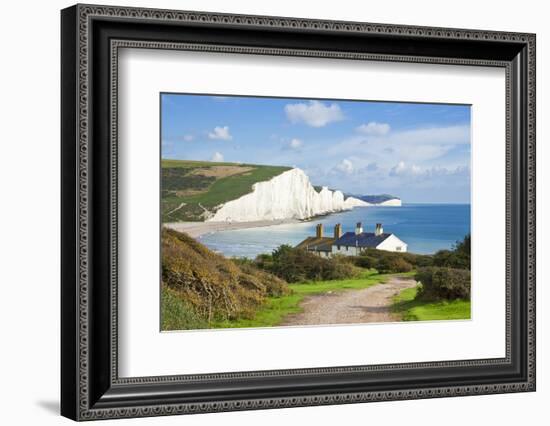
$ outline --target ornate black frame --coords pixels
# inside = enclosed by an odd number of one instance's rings
[[[62,271],[61,414],[75,420],[83,420],[329,404],[527,391],[535,391],[535,35],[529,34],[253,16],[83,5],[76,5],[62,11],[62,122]],[[222,51],[247,54],[314,56],[355,60],[375,60],[493,66],[506,68],[507,113],[506,218],[507,336],[506,358],[390,365],[331,367],[319,369],[283,370],[185,376],[119,378],[117,371],[117,224],[116,220],[117,184],[117,52],[120,47]]]

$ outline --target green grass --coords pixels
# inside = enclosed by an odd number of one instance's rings
[[[191,160],[181,160],[161,159],[161,168],[183,168],[190,169],[206,167],[214,166],[231,165],[236,165],[236,163],[224,162],[197,161]]]
[[[250,192],[253,184],[262,181],[267,181],[289,169],[285,167],[265,166],[253,166],[257,168],[246,173],[230,176],[225,178],[217,179],[209,188],[206,192],[186,198],[186,202],[193,203],[200,203],[206,207],[213,207],[225,202],[238,198]]]
[[[169,191],[162,190],[162,209],[164,222],[187,220],[196,221],[202,220],[200,215],[203,211],[199,204],[209,210],[221,204],[238,198],[250,192],[254,183],[268,180],[290,169],[289,167],[245,164],[179,160],[161,160],[162,169],[184,169],[190,172],[194,169],[207,167],[229,165],[247,167],[253,167],[252,170],[226,177],[215,179],[211,182],[206,178],[200,179],[196,176],[175,173],[170,171],[174,176],[170,181]],[[202,192],[186,196],[177,196],[173,191],[178,189],[172,186],[179,183],[182,189],[195,189]],[[172,211],[183,203],[187,204],[175,211]],[[169,216],[167,212],[172,212]]]
[[[186,304],[174,291],[162,285],[161,292],[161,330],[165,331],[170,330],[197,329],[201,329],[208,328],[208,323],[196,314],[193,309]]]
[[[382,283],[386,282],[389,277],[394,276],[401,276],[410,274],[379,274],[374,270],[365,270],[359,277],[350,279],[307,282],[288,285],[292,290],[292,294],[284,296],[268,298],[262,309],[259,310],[252,319],[241,319],[233,321],[225,321],[215,322],[210,325],[210,328],[231,328],[254,327],[266,327],[279,325],[287,315],[301,312],[300,304],[306,296],[325,293],[329,291],[342,291],[367,288]]]
[[[401,315],[402,320],[407,321],[422,321],[471,319],[471,301],[460,300],[429,302],[415,299],[418,289],[418,287],[403,290],[400,294],[394,297],[393,311]]]

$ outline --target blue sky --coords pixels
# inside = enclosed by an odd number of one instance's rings
[[[323,185],[352,194],[374,194],[387,193],[401,197],[404,202],[455,203],[470,203],[470,106],[459,105],[273,98],[170,94],[162,94],[161,132],[162,158],[216,161],[293,166],[303,169],[309,176],[314,185]]]

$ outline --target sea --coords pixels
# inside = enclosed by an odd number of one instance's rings
[[[240,257],[253,258],[262,253],[270,253],[282,244],[294,246],[309,236],[314,236],[316,225],[320,223],[324,224],[324,236],[333,236],[334,224],[341,223],[343,232],[354,231],[357,222],[362,222],[363,232],[374,232],[376,223],[382,223],[384,232],[394,234],[408,245],[408,252],[423,254],[432,254],[439,250],[450,249],[470,231],[470,204],[408,204],[404,203],[401,207],[385,207],[381,206],[357,207],[351,210],[320,217],[297,223],[275,225],[265,227],[223,231],[202,235],[197,239],[211,249],[228,257]]]

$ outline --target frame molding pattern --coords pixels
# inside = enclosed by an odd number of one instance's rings
[[[81,413],[81,420],[93,420],[117,418],[129,418],[153,416],[159,416],[237,411],[300,407],[327,405],[339,405],[355,403],[437,398],[510,393],[533,390],[530,384],[523,383],[513,384],[473,386],[456,386],[444,388],[428,388],[420,390],[409,390],[370,392],[341,393],[299,397],[287,397],[232,400],[221,402],[193,403],[183,404],[169,404],[158,406],[147,406],[136,408],[99,409],[87,410]]]
[[[505,62],[501,61],[436,58],[422,58],[407,56],[324,51],[320,52],[295,49],[282,49],[193,44],[194,43],[179,43],[121,40],[111,40],[111,120],[111,159],[114,169],[117,162],[117,127],[116,122],[118,103],[117,77],[118,73],[118,52],[120,48],[152,49],[230,53],[231,54],[261,54],[277,56],[294,56],[323,57],[333,59],[342,59],[398,62],[452,64],[501,67],[505,68],[507,82],[510,80],[510,66]],[[180,375],[153,377],[119,378],[117,372],[117,353],[113,350],[111,378],[116,384],[131,384],[166,383],[178,381],[194,381],[202,379],[217,379],[295,375],[311,373],[322,374],[349,372],[383,371],[416,367],[447,367],[488,365],[502,363],[502,358],[468,360],[371,365],[367,366],[315,368],[282,370],[271,370],[193,375]],[[116,313],[117,309],[116,288],[117,278],[115,267],[111,283],[113,294],[111,305],[111,318],[112,347],[116,349],[118,338]],[[510,280],[506,284],[506,353],[505,362],[510,362],[511,320],[509,304],[510,300]],[[117,210],[115,205],[111,212],[113,239],[116,235]],[[116,263],[116,245],[113,241],[111,261]],[[112,190],[116,193],[116,176],[112,176],[113,181]],[[510,140],[510,130],[506,129],[507,146]],[[507,152],[507,163],[510,163],[510,153]],[[509,192],[509,182],[507,182],[507,192]],[[509,89],[505,96],[510,97]],[[116,202],[116,195],[111,199]],[[511,112],[507,111],[507,117]]]
[[[519,33],[335,21],[164,10],[136,8],[77,5],[77,84],[78,100],[77,131],[78,149],[77,170],[78,204],[77,237],[78,263],[77,315],[78,321],[77,420],[151,416],[320,405],[457,396],[525,391],[533,391],[535,387],[535,126],[535,35]],[[527,267],[528,274],[527,299],[527,382],[472,386],[456,386],[372,392],[336,393],[298,397],[286,397],[228,400],[219,402],[162,404],[132,408],[93,408],[90,400],[89,377],[90,372],[89,353],[90,347],[89,314],[89,243],[90,224],[89,115],[90,84],[89,65],[90,28],[92,18],[116,18],[138,20],[142,22],[166,21],[197,24],[216,24],[225,26],[310,30],[332,33],[378,34],[388,36],[407,36],[428,39],[503,41],[527,45],[527,90],[528,104],[527,131],[528,139],[526,160],[528,175],[526,202],[528,206],[527,217],[528,230]],[[112,41],[110,54],[116,54],[118,47],[140,47],[170,49],[189,49],[235,53],[312,56],[348,59],[362,59],[495,66],[504,66],[505,62],[451,58],[400,56],[287,49],[257,48],[153,42],[123,41]],[[263,376],[304,374],[314,371],[319,374],[347,371],[368,371],[416,367],[459,366],[490,364],[499,360],[482,360],[386,365],[298,370],[285,370],[193,376],[172,376],[118,379],[116,353],[111,363],[111,379],[115,384],[136,383],[165,383],[187,380],[193,381],[205,376],[212,379]],[[111,344],[115,349],[117,344],[116,309],[116,278],[117,236],[116,210],[115,206],[110,213],[115,217],[111,225],[111,330]],[[111,204],[116,206],[117,173],[115,160],[111,172]],[[117,59],[112,62],[110,87],[112,95],[116,100],[117,88]],[[509,357],[510,314],[507,306],[507,361]],[[117,120],[116,103],[111,105],[111,120]],[[113,143],[117,139],[116,126],[112,126],[110,134]],[[116,142],[112,144],[111,159],[117,159]],[[508,106],[510,95],[507,90],[507,117],[510,113]],[[510,68],[506,66],[507,83],[510,78]],[[510,275],[510,266],[507,258],[507,281]],[[507,304],[510,298],[510,290],[507,282]],[[511,253],[507,233],[507,255]],[[510,182],[506,182],[508,196]],[[506,130],[508,140],[511,129]],[[511,221],[507,215],[507,228]]]

